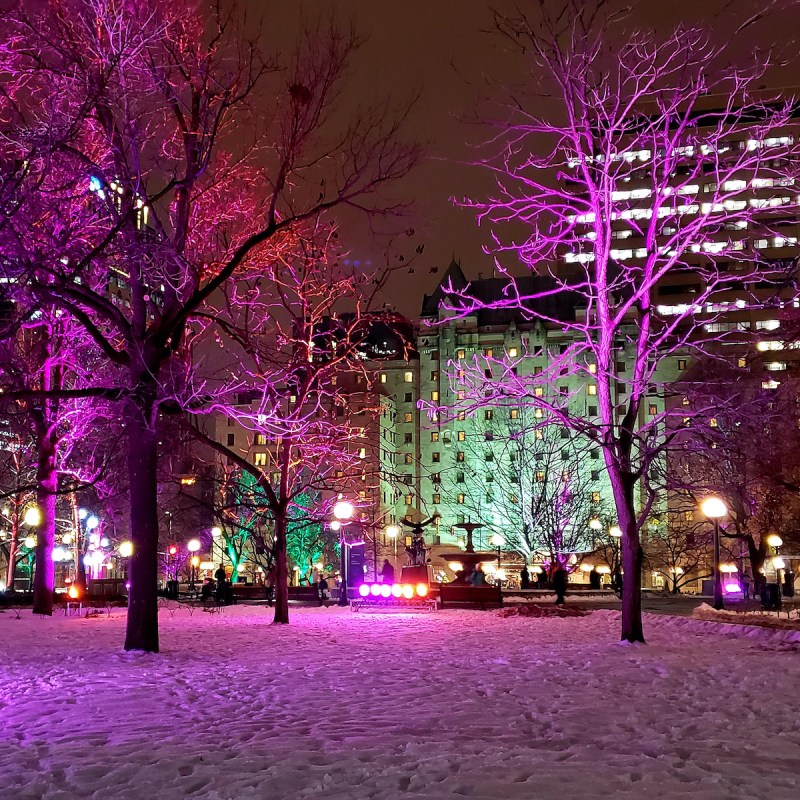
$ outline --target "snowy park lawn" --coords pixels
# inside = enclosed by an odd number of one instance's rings
[[[476,798],[569,800],[573,798],[699,798],[796,798],[800,789],[800,659],[793,643],[772,638],[784,632],[761,631],[748,639],[735,627],[675,618],[647,617],[648,646],[635,648],[617,643],[618,612],[600,611],[575,619],[508,617],[474,611],[407,614],[351,613],[337,608],[293,610],[291,627],[272,627],[268,609],[237,606],[220,615],[182,612],[161,615],[163,653],[152,655],[122,653],[124,617],[36,619],[25,611],[20,621],[8,612],[0,614],[0,789],[3,799],[71,800],[75,798],[148,800],[185,798],[248,799]]]

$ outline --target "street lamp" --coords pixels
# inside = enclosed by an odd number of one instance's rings
[[[494,533],[490,539],[490,543],[497,548],[497,569],[496,574],[498,586],[499,586],[502,578],[503,577],[501,567],[501,548],[505,541],[501,535]]]
[[[717,497],[712,496],[705,499],[701,505],[701,511],[706,517],[714,521],[714,558],[713,569],[714,591],[714,609],[719,610],[724,609],[722,577],[720,566],[720,519],[726,515],[728,510],[723,500]]]
[[[387,526],[385,530],[386,536],[392,540],[393,540],[394,550],[394,556],[396,560],[397,554],[397,541],[400,534],[400,527],[394,524],[390,524],[392,525]]]
[[[37,527],[41,522],[41,513],[38,507],[34,505],[35,506],[30,506],[24,511],[23,522],[30,527]]]
[[[190,562],[191,567],[190,592],[195,592],[195,581],[196,567],[200,564],[199,557],[195,554],[201,549],[202,545],[199,539],[193,538],[187,542],[187,549],[190,553],[194,554],[191,559]]]
[[[343,522],[350,520],[355,512],[355,507],[349,502],[341,499],[333,506],[333,514],[336,519],[330,525],[331,529],[335,531],[340,531],[340,589],[338,606],[348,606],[347,589],[347,566],[346,546]]]

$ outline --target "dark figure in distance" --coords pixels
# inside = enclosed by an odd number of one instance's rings
[[[528,570],[527,566],[524,566],[520,573],[520,587],[523,591],[531,588],[530,574]]]
[[[329,597],[328,590],[329,589],[327,581],[324,575],[320,575],[317,585],[319,601],[320,606],[325,605]]]
[[[394,581],[394,568],[387,558],[385,559],[382,566],[380,574],[383,583],[388,584],[392,584]]]
[[[567,574],[563,567],[559,565],[554,572],[552,576],[552,583],[553,589],[556,594],[556,605],[564,605],[565,601],[565,596],[567,588]]]
[[[483,586],[486,584],[485,575],[482,569],[480,564],[476,564],[470,577],[470,581],[471,585],[476,586]]]
[[[225,600],[227,576],[223,565],[221,563],[214,574],[216,585],[216,590],[215,594],[217,603],[223,604]]]

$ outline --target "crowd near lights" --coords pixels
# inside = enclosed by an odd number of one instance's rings
[[[389,598],[411,600],[415,598],[423,598],[427,596],[428,592],[428,587],[425,583],[420,583],[415,586],[410,584],[364,583],[360,585],[358,590],[360,597],[365,598],[370,597],[383,599],[385,600]]]

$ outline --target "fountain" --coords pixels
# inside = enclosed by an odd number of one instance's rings
[[[473,532],[484,525],[480,523],[475,523],[469,522],[457,524],[453,527],[464,529],[467,535],[466,545],[465,549],[456,553],[448,553],[440,554],[440,557],[448,561],[448,563],[455,562],[461,564],[461,569],[456,571],[455,579],[450,583],[458,585],[465,585],[469,583],[471,574],[478,563],[497,560],[497,552],[476,552],[473,543]]]
[[[412,584],[429,584],[429,578],[427,558],[428,549],[425,545],[424,534],[424,529],[429,525],[436,522],[440,517],[438,513],[424,521],[415,523],[406,519],[402,519],[402,524],[411,529],[411,543],[405,547],[409,560],[409,564],[402,567],[401,574],[401,582]]]

